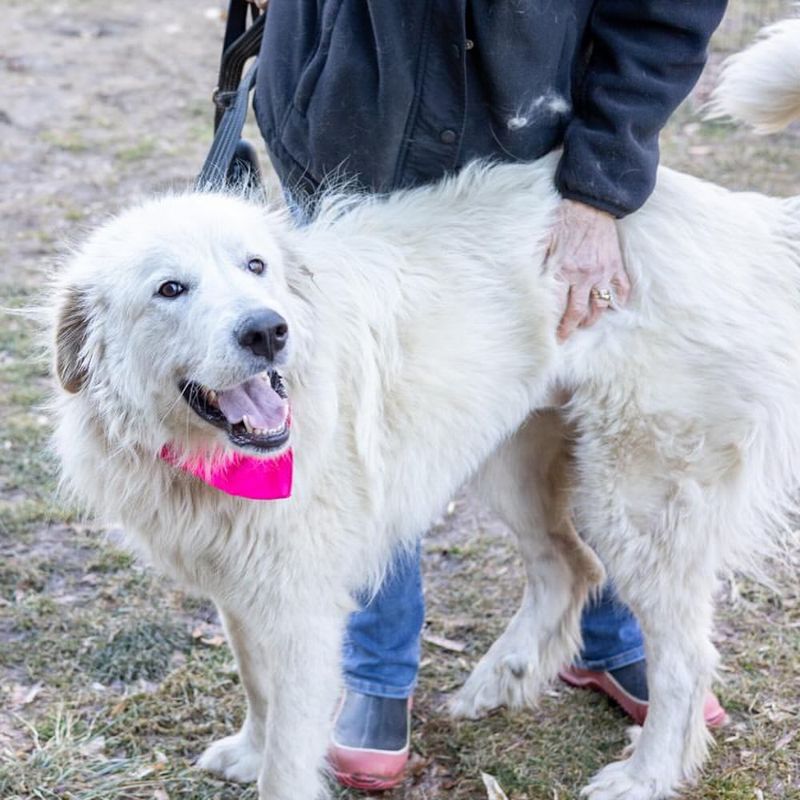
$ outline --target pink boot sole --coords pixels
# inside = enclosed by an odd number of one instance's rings
[[[633,720],[637,725],[643,725],[647,715],[648,703],[640,700],[629,693],[607,672],[599,672],[582,669],[574,666],[559,670],[559,678],[572,687],[591,689],[605,694],[621,707]],[[709,692],[706,698],[704,706],[704,718],[707,726],[711,728],[723,727],[729,720],[727,714],[714,694]]]

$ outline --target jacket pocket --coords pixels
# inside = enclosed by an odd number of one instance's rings
[[[305,115],[327,60],[334,29],[341,9],[346,0],[336,0],[325,3],[322,17],[319,23],[320,27],[316,44],[300,75],[293,98],[293,105],[301,114]]]

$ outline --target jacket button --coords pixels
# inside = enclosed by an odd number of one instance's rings
[[[457,139],[457,135],[455,131],[451,129],[446,129],[440,132],[440,139],[442,143],[447,144],[453,144]]]
[[[474,47],[474,41],[470,39],[466,39],[464,43],[465,50],[472,50]]]

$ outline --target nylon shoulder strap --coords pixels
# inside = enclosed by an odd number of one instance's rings
[[[267,11],[259,14],[244,0],[230,0],[226,30],[219,70],[218,84],[213,96],[216,108],[214,124],[215,134],[211,147],[196,181],[196,188],[219,187],[242,181],[245,174],[248,182],[258,182],[258,165],[254,150],[241,137],[249,106],[251,92],[255,84],[258,67],[258,57]],[[256,16],[248,27],[246,23],[248,5]],[[242,78],[242,73],[247,60],[256,58]]]

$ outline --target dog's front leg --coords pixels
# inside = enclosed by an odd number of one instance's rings
[[[199,767],[216,773],[228,779],[243,782],[255,782],[260,775],[264,752],[267,711],[269,655],[264,645],[265,622],[257,613],[237,612],[220,607],[219,609],[229,642],[235,657],[240,677],[247,699],[247,710],[245,722],[238,733],[224,738],[210,745],[198,760]]]
[[[269,631],[270,675],[270,706],[266,727],[265,756],[258,784],[260,800],[319,800],[327,796],[323,771],[334,709],[340,689],[341,640],[347,614],[344,603],[322,605],[316,597],[314,604],[304,606],[295,602],[291,613],[280,613],[278,626]]]

